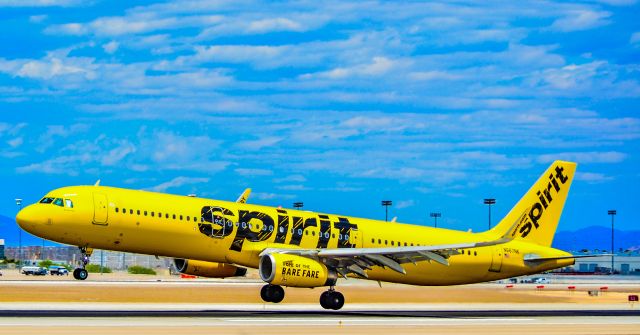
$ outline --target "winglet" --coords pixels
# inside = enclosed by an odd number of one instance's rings
[[[237,198],[236,203],[246,203],[251,192],[252,191],[251,188],[246,188],[241,195]]]
[[[94,186],[100,186],[100,184],[101,180],[99,179],[95,182]]]

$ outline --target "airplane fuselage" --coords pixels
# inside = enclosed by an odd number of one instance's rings
[[[24,209],[30,220],[18,220],[24,229],[38,236],[57,242],[83,247],[233,264],[254,268],[258,268],[261,251],[267,248],[311,249],[360,248],[384,248],[437,245],[485,241],[495,237],[488,232],[474,233],[344,216],[223,201],[101,186],[72,186],[51,191],[44,198],[62,199],[56,203],[36,203]],[[459,254],[449,256],[449,266],[430,261],[402,264],[406,274],[377,266],[368,271],[368,279],[419,285],[451,285],[481,282],[540,272],[573,264],[574,259],[559,259],[533,264],[525,262],[526,254],[541,257],[554,257],[570,255],[563,251],[517,239],[498,245],[459,250]]]

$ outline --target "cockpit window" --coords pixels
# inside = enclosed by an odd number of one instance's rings
[[[63,200],[65,201],[65,207],[72,208],[73,208],[73,204],[72,200],[68,199]]]
[[[44,197],[40,202],[40,203],[45,204],[49,204],[53,202],[54,200],[54,198],[50,197]]]
[[[56,198],[53,202],[53,204],[61,207],[65,206],[63,204],[63,199],[59,198]]]

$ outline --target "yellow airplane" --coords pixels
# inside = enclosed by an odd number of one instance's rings
[[[268,283],[260,290],[263,301],[278,303],[284,299],[284,287],[330,287],[320,295],[320,305],[326,309],[340,309],[344,303],[344,296],[334,289],[339,276],[418,285],[452,285],[482,282],[541,272],[574,264],[576,256],[550,247],[575,173],[576,163],[555,161],[498,224],[488,231],[475,233],[328,214],[247,204],[249,188],[234,202],[215,200],[101,186],[79,186],[65,187],[51,191],[40,201],[21,210],[15,219],[23,229],[42,238],[80,247],[85,264],[74,271],[74,278],[84,280],[88,275],[84,268],[94,248],[171,257],[181,273],[220,278],[245,275],[247,268],[257,268],[262,280]]]

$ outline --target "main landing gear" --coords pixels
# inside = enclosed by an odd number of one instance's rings
[[[332,286],[330,289],[324,292],[320,296],[320,305],[325,309],[338,310],[342,308],[344,304],[345,300],[344,296],[339,292]],[[264,302],[268,302],[277,303],[281,302],[284,298],[285,294],[284,290],[280,285],[265,284],[261,289],[260,295]]]
[[[277,285],[267,284],[262,287],[260,294],[263,301],[268,302],[277,303],[281,302],[284,298],[285,294],[284,290],[281,286]]]
[[[343,294],[337,291],[335,291],[334,287],[330,287],[330,289],[322,293],[320,297],[320,304],[323,308],[327,309],[338,310],[342,308],[344,304],[345,300]]]
[[[92,249],[84,247],[80,247],[80,250],[82,254],[82,267],[80,268],[76,268],[73,272],[73,277],[77,280],[83,280],[87,279],[88,275],[88,273],[86,269],[85,268],[86,266],[89,262],[89,258],[92,252]]]

